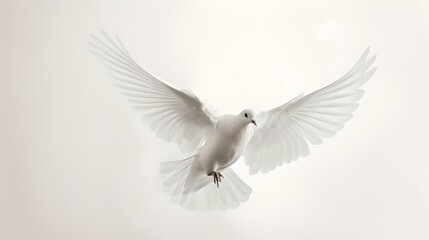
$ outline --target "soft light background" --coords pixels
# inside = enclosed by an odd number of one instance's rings
[[[181,239],[429,239],[429,206],[428,107],[429,5],[427,1],[313,1],[83,1],[4,1],[0,2],[0,240],[32,240]],[[250,200],[235,210],[209,213],[189,212],[171,203],[168,196],[162,192],[158,166],[161,161],[183,158],[176,146],[159,141],[145,126],[112,84],[99,60],[89,53],[87,42],[90,34],[99,34],[100,28],[119,36],[140,64],[153,74],[181,88],[190,88],[222,113],[237,113],[244,108],[267,109],[281,104],[302,92],[313,91],[335,80],[352,67],[368,45],[377,56],[378,73],[364,86],[366,93],[353,119],[333,138],[321,145],[311,147],[311,155],[266,175],[248,175],[248,170],[241,161],[233,167],[253,189]]]

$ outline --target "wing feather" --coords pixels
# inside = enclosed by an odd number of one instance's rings
[[[259,172],[265,173],[274,169],[284,163],[288,163],[310,153],[308,142],[312,144],[321,144],[324,138],[328,138],[334,136],[352,116],[352,113],[360,106],[356,102],[363,97],[364,91],[359,88],[371,78],[376,71],[376,67],[370,69],[377,57],[374,56],[368,59],[369,47],[354,66],[342,77],[336,81],[316,91],[304,96],[303,94],[280,106],[259,114],[256,118],[258,124],[258,128],[255,132],[244,154],[247,163],[251,174]]]
[[[179,90],[156,78],[143,69],[135,62],[118,37],[116,37],[116,41],[102,30],[102,39],[92,35],[92,41],[88,42],[91,48],[91,52],[100,58],[110,71],[109,74],[116,80],[115,84],[130,103],[141,115],[143,120],[149,124],[151,130],[155,132],[157,136],[168,142],[175,141],[183,150],[192,151],[204,142],[207,136],[214,128],[217,119],[197,97],[193,93],[183,90]]]

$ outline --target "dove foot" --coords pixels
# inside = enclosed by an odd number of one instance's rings
[[[215,183],[218,188],[219,186],[219,182],[221,182],[221,178],[225,177],[219,172],[213,171],[212,171],[208,173],[208,176],[213,176],[214,180],[214,185]]]

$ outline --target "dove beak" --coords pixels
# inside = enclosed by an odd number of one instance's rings
[[[252,119],[251,122],[256,126],[257,126],[256,122],[254,122],[256,121]]]

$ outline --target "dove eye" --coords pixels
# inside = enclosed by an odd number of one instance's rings
[[[247,118],[248,118],[248,114],[246,113],[243,115]]]

